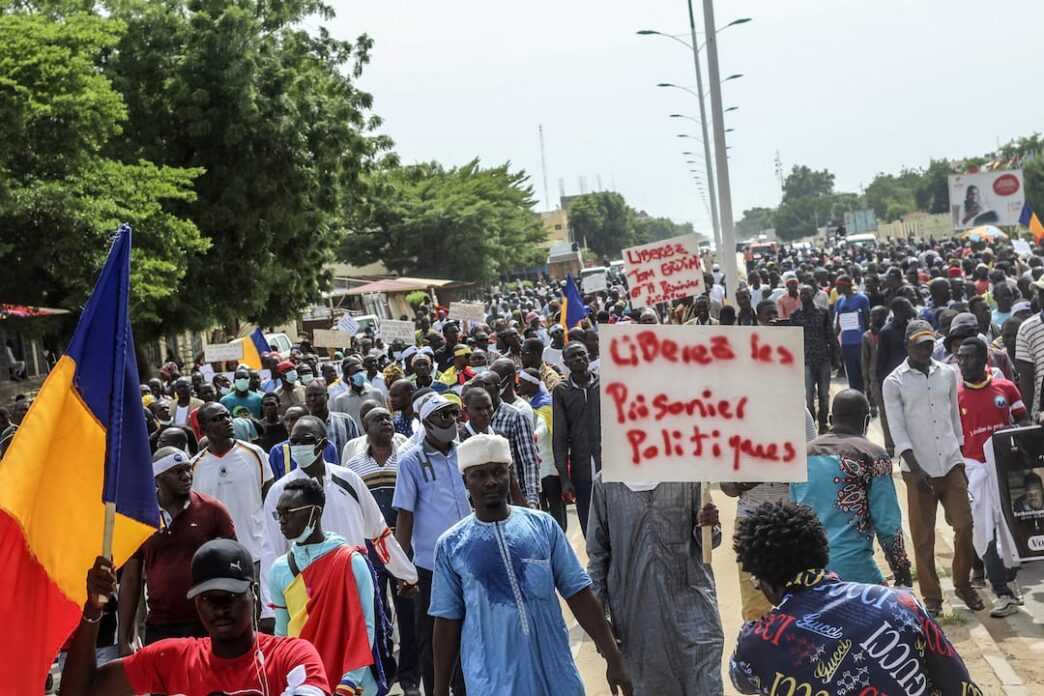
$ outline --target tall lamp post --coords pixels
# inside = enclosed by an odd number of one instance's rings
[[[731,196],[731,191],[725,135],[717,41],[715,29],[713,0],[703,0],[707,59],[711,98],[711,108],[714,136],[717,188],[719,203],[722,240],[722,248],[721,261],[726,280],[727,293],[733,296],[738,286],[738,272],[736,256],[736,245]],[[692,23],[692,0],[688,0],[691,25]]]

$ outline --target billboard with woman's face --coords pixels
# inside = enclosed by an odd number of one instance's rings
[[[984,225],[995,225],[999,226],[1014,225],[1018,223],[1025,201],[1022,170],[1009,170],[957,175],[950,175],[949,180],[949,202],[955,230],[962,230]]]

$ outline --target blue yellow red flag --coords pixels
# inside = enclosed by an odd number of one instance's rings
[[[1031,215],[1028,227],[1036,243],[1041,244],[1044,239],[1044,225],[1034,211]]]
[[[98,280],[66,350],[48,376],[21,423],[0,467],[0,588],[0,612],[5,624],[0,636],[0,681],[6,693],[39,693],[53,658],[79,621],[86,595],[85,576],[102,547],[106,502],[115,504],[112,550],[113,562],[119,567],[160,525],[151,466],[151,458],[129,317],[131,230],[126,224],[119,229]]]
[[[561,315],[560,321],[564,331],[564,338],[567,342],[569,329],[578,325],[587,315],[587,311],[580,293],[572,274],[568,274],[562,298]]]
[[[1028,227],[1030,223],[1031,217],[1033,213],[1028,201],[1025,202],[1022,210],[1020,214],[1019,224],[1023,226]]]
[[[271,351],[270,346],[261,328],[256,328],[251,334],[243,339],[239,339],[243,344],[243,355],[241,363],[253,369],[258,370],[262,368],[261,356]]]

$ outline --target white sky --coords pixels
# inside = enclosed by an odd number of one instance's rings
[[[452,166],[478,157],[486,164],[511,163],[527,171],[543,208],[538,124],[545,127],[550,198],[557,200],[560,178],[567,194],[579,193],[579,176],[586,177],[587,191],[614,186],[633,207],[709,229],[709,216],[692,183],[681,150],[701,151],[699,143],[675,138],[676,132],[698,133],[698,124],[667,118],[672,111],[698,115],[697,100],[681,91],[655,88],[659,81],[695,85],[690,52],[666,38],[636,36],[636,29],[649,28],[671,33],[688,32],[687,9],[684,0],[529,0],[509,3],[498,0],[382,0],[341,2],[330,28],[341,39],[368,32],[376,42],[360,86],[374,94],[375,107],[404,162],[436,160]],[[722,76],[743,72],[744,78],[723,84],[725,105],[741,109],[728,115],[733,207],[737,220],[745,208],[779,203],[773,161],[778,148],[786,171],[796,163],[836,173],[838,190],[859,191],[880,171],[895,172],[903,166],[925,166],[930,157],[978,155],[994,148],[998,142],[1044,129],[1041,69],[1044,64],[1044,3],[1037,0],[827,0],[717,0],[715,11],[719,27],[740,16],[754,20],[721,33],[719,43]],[[697,30],[703,25],[697,0]]]

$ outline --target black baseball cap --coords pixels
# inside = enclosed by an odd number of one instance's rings
[[[254,581],[254,564],[250,552],[241,544],[233,540],[225,539],[215,539],[204,544],[194,554],[191,563],[192,585],[186,596],[191,599],[203,593],[216,590],[237,594],[245,593]]]

